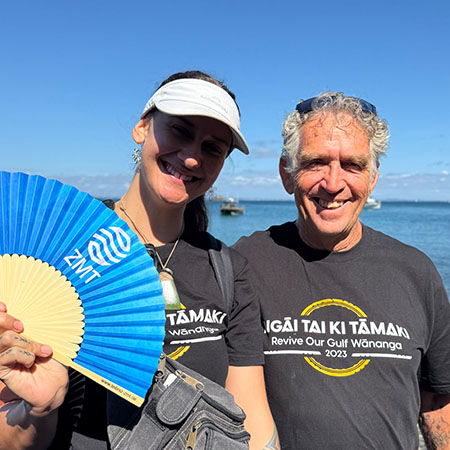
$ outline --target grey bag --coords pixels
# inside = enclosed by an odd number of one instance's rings
[[[219,385],[185,366],[162,355],[152,388],[142,408],[137,408],[116,395],[108,393],[108,434],[112,450],[247,450],[250,437],[243,424],[246,415],[235,403],[232,395]]]

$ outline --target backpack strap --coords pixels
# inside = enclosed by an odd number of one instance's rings
[[[219,240],[213,237],[211,234],[207,233],[209,244],[208,252],[211,265],[212,266],[220,289],[225,302],[227,312],[230,314],[234,298],[234,276],[229,247]]]

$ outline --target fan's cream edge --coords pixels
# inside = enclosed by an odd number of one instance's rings
[[[53,358],[59,362],[67,366],[71,367],[84,375],[90,378],[102,386],[108,389],[126,400],[139,407],[143,404],[144,398],[138,396],[132,392],[127,390],[105,378],[100,376],[80,365],[76,363],[72,360],[66,356],[54,351],[53,354]]]

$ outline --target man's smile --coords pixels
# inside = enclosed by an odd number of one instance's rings
[[[338,201],[334,200],[335,201],[329,201],[325,200],[315,197],[313,197],[313,201],[321,207],[321,208],[326,209],[337,209],[343,206],[346,202],[342,201]]]

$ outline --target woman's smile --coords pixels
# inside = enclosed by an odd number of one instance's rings
[[[172,165],[168,162],[161,159],[160,158],[160,162],[164,170],[175,178],[184,182],[189,182],[198,180],[198,178],[193,176],[186,175],[181,173]]]

